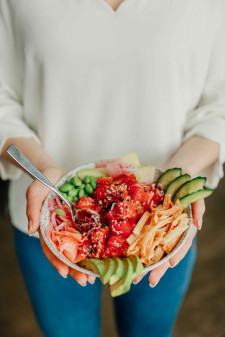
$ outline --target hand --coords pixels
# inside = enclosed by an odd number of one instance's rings
[[[171,267],[172,268],[176,266],[185,256],[191,247],[195,232],[195,226],[200,230],[202,225],[204,212],[205,212],[205,203],[203,199],[200,200],[192,204],[193,216],[193,224],[194,224],[186,241],[179,251],[168,261],[164,263],[150,272],[149,281],[151,287],[155,287],[158,283],[167,270],[167,269]],[[148,273],[146,273],[139,276],[134,279],[134,284],[136,284]]]
[[[28,227],[28,231],[30,235],[34,234],[37,230],[39,232],[40,240],[43,252],[46,256],[50,262],[65,279],[68,274],[74,278],[80,285],[85,286],[87,282],[93,284],[95,280],[95,277],[90,275],[85,274],[70,268],[56,257],[47,246],[41,234],[39,229],[40,217],[40,213],[42,205],[49,192],[49,188],[44,185],[37,180],[34,180],[29,187],[26,194],[27,198],[27,207]],[[54,185],[58,182],[61,177],[65,175],[65,171],[57,167],[50,167],[41,171]]]

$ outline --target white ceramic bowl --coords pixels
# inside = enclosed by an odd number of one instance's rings
[[[56,196],[54,192],[50,192],[43,204],[40,217],[40,227],[43,238],[49,248],[57,257],[59,259],[67,265],[72,268],[79,271],[84,272],[87,274],[93,275],[98,277],[100,276],[90,271],[80,267],[80,266],[71,262],[61,253],[57,250],[51,240],[52,239],[48,240],[46,236],[46,229],[49,224],[49,218],[48,199]],[[144,268],[143,273],[150,271],[155,268],[159,266],[170,259],[174,255],[175,255],[184,244],[188,236],[193,225],[192,209],[190,204],[188,211],[188,214],[190,218],[190,223],[188,228],[179,241],[175,248],[171,252],[158,262],[148,267]],[[74,170],[68,173],[57,183],[56,187],[59,187],[74,176],[76,175],[76,171],[83,169],[87,169],[96,168],[94,163],[89,164],[85,165]],[[155,182],[162,172],[158,169],[156,169],[154,182]]]

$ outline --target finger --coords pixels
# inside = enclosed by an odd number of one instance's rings
[[[69,273],[70,276],[75,279],[77,283],[78,283],[82,286],[86,286],[87,282],[87,275],[74,269],[70,268]]]
[[[34,234],[37,231],[39,227],[40,219],[40,213],[43,202],[48,193],[49,189],[41,184],[39,182],[35,181],[30,186],[27,191],[27,212],[26,210],[28,221],[28,230],[30,235]]]
[[[152,270],[149,277],[150,286],[153,287],[155,287],[158,283],[162,277],[168,269],[170,267],[169,260],[158,267]]]
[[[143,277],[147,274],[147,273],[148,272],[144,273],[136,277],[133,281],[133,282],[135,285],[141,281]]]
[[[174,256],[169,260],[170,266],[171,267],[175,267],[184,257],[186,255],[192,244],[193,239],[195,231],[195,229],[193,225],[192,228],[188,237],[185,243],[184,244]]]
[[[39,230],[39,232],[40,240],[42,248],[43,251],[45,255],[49,261],[55,268],[59,273],[59,274],[65,278],[67,278],[67,276],[69,272],[69,267],[66,265],[55,256],[49,249],[44,241],[44,240],[40,232]]]
[[[202,226],[203,216],[205,212],[205,204],[204,199],[200,199],[192,204],[193,220],[194,225],[199,229],[201,229]]]
[[[87,274],[87,280],[90,284],[94,284],[96,279],[96,277],[92,275]]]

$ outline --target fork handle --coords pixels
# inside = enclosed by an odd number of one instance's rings
[[[12,144],[8,147],[7,152],[23,169],[27,171],[30,175],[38,180],[46,186],[52,190],[62,199],[68,204],[68,201],[56,187],[39,171],[28,159],[21,151]]]

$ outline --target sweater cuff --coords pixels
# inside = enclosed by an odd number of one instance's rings
[[[183,140],[184,141],[195,135],[197,135],[209,139],[218,143],[219,145],[219,156],[216,162],[215,162],[205,169],[199,173],[207,177],[207,181],[206,186],[210,188],[215,188],[224,174],[223,169],[223,164],[225,161],[225,132],[224,134],[225,126],[225,120],[221,118],[217,117],[216,118],[205,120],[193,127],[184,135]]]

